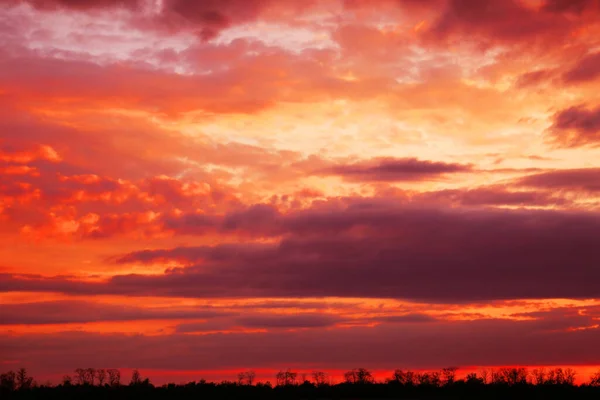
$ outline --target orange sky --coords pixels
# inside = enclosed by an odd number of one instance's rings
[[[379,372],[396,368],[433,369],[454,365],[470,369],[506,365],[577,367],[582,381],[600,362],[597,342],[600,317],[600,98],[600,3],[596,0],[321,0],[299,1],[251,0],[86,0],[0,0],[0,241],[0,371],[26,366],[39,380],[54,379],[79,367],[142,369],[158,383],[173,379],[234,378],[237,370],[275,371],[282,369],[341,371],[362,366]]]

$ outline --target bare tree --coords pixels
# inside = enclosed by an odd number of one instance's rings
[[[281,386],[285,385],[285,372],[281,371],[279,371],[276,375],[276,382],[277,386]]]
[[[321,371],[313,371],[311,375],[314,383],[317,386],[322,386],[326,384],[328,382],[326,373]]]
[[[391,381],[399,383],[404,385],[405,383],[405,372],[401,369],[395,369],[392,375]]]
[[[278,386],[282,386],[295,385],[296,383],[297,376],[297,372],[292,371],[291,369],[287,369],[286,371],[279,371],[276,376],[277,384]]]
[[[307,373],[303,372],[301,375],[301,382],[303,383],[307,382]]]
[[[490,372],[486,369],[485,368],[481,370],[480,375],[483,380],[483,383],[486,384],[488,383],[489,375],[490,377]]]
[[[241,372],[237,374],[238,379],[237,383],[240,385],[253,385],[256,375],[256,373],[252,370],[248,370],[250,371]]]
[[[130,380],[130,385],[140,385],[142,382],[141,376],[139,371],[136,369],[134,369],[132,373],[131,382]]]
[[[403,385],[408,386],[412,386],[417,384],[417,378],[414,372],[409,370],[405,371],[401,369],[396,369],[393,374],[391,380]]]
[[[441,386],[442,383],[441,374],[439,371],[433,371],[435,372],[431,372],[430,377],[431,375],[431,385],[437,387]]]
[[[557,368],[551,369],[547,372],[545,379],[543,383],[549,384],[560,385],[574,385],[575,381],[576,373],[573,369],[569,368],[563,370],[562,368]]]
[[[352,370],[348,371],[344,374],[344,378],[347,383],[358,384],[362,384],[373,383],[374,379],[370,371],[364,368],[357,368]]]
[[[62,385],[65,386],[71,386],[72,384],[72,377],[69,375],[64,375],[62,379]]]
[[[17,371],[16,376],[16,383],[18,387],[19,390],[27,389],[31,388],[33,384],[33,378],[28,376],[27,370],[25,368],[21,368]]]
[[[251,370],[250,370],[246,372],[246,384],[249,385],[253,385],[256,378],[256,374],[255,371]]]
[[[567,385],[572,386],[575,384],[576,372],[575,370],[570,368],[566,368],[564,371],[564,377],[563,384]]]
[[[86,370],[82,368],[77,368],[75,371],[75,380],[77,385],[84,385],[86,381]]]
[[[482,384],[484,383],[483,378],[479,377],[478,377],[476,373],[469,373],[466,375],[465,382],[468,384]]]
[[[9,371],[9,372],[1,374],[0,377],[0,388],[9,391],[13,391],[17,389],[17,380],[16,378],[17,374],[13,371]]]
[[[431,383],[431,381],[429,373],[425,372],[421,372],[423,373],[416,373],[416,378],[419,385],[430,385]]]
[[[537,385],[542,385],[546,383],[546,370],[543,368],[536,369],[538,368],[531,370],[532,382],[533,383]]]
[[[285,373],[285,384],[288,385],[295,385],[296,383],[297,376],[297,372],[291,371],[293,370],[288,369]]]
[[[115,387],[120,386],[121,376],[120,371],[117,369],[108,369],[107,371],[109,379],[109,382],[110,386]]]
[[[416,381],[419,385],[428,386],[432,386],[437,387],[441,386],[441,373],[436,371],[432,372],[416,373]]]
[[[442,369],[443,384],[446,385],[450,385],[454,383],[455,382],[457,367],[448,367]]]
[[[94,368],[89,368],[85,369],[85,384],[92,386],[93,386],[95,381],[96,371]]]
[[[103,386],[106,380],[106,378],[107,374],[105,369],[97,369],[96,372],[96,378],[98,382],[99,386]]]
[[[590,386],[599,387],[600,387],[600,370],[596,372],[590,377],[590,383],[589,381]]]
[[[494,383],[504,384],[512,386],[514,385],[523,384],[527,382],[528,370],[525,368],[501,368],[493,377]]]

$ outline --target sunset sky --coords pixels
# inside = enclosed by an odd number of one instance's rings
[[[396,368],[435,369],[451,366],[473,369],[488,366],[573,366],[584,380],[600,359],[600,0],[0,0],[0,372],[26,366],[39,381],[55,381],[79,367],[139,369],[157,383],[197,379],[234,379],[237,372],[252,368],[263,381],[280,369],[340,371],[362,366],[380,372]]]

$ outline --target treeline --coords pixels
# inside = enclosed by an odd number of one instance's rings
[[[138,370],[134,370],[128,382],[122,382],[120,370],[115,369],[77,368],[72,375],[65,375],[59,384],[39,384],[22,368],[15,372],[11,371],[0,375],[0,398],[29,399],[86,399],[107,398],[116,399],[135,398],[154,399],[221,398],[300,399],[391,398],[508,398],[600,398],[600,371],[592,375],[587,382],[576,385],[576,372],[571,369],[554,368],[548,369],[505,368],[484,370],[458,378],[457,368],[451,367],[439,371],[421,372],[398,369],[383,381],[377,381],[370,370],[359,368],[347,371],[342,382],[334,383],[326,372],[299,373],[290,369],[278,372],[274,377],[274,382],[256,382],[256,373],[252,371],[240,372],[235,380],[216,383],[203,380],[180,384],[171,383],[159,386],[153,385],[148,378],[143,378]]]

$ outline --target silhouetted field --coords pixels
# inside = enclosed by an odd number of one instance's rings
[[[76,370],[76,377],[65,376],[62,383],[57,385],[39,385],[22,369],[16,372],[8,372],[0,376],[0,399],[166,399],[374,399],[600,399],[600,373],[596,373],[586,384],[575,385],[575,373],[571,370],[553,369],[548,371],[537,369],[530,372],[524,368],[505,368],[495,371],[486,371],[479,375],[472,373],[461,379],[456,379],[456,368],[447,368],[439,372],[417,373],[409,371],[395,370],[392,377],[382,382],[376,382],[369,371],[361,368],[346,372],[343,383],[330,384],[324,372],[313,372],[310,379],[298,384],[297,373],[290,370],[279,372],[275,377],[276,385],[266,382],[254,382],[255,374],[251,371],[239,373],[237,381],[225,381],[218,383],[203,381],[155,386],[147,379],[142,379],[137,369],[128,384],[121,384],[119,371],[88,368]]]

